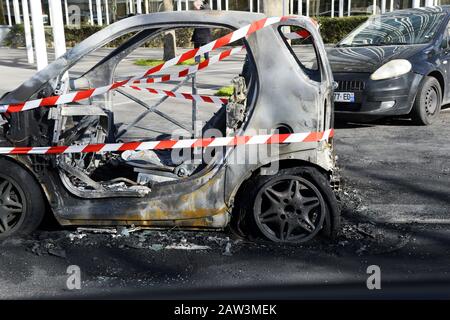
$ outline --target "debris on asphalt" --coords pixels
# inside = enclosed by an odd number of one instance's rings
[[[160,244],[153,244],[149,246],[149,249],[155,251],[159,251],[165,248],[164,247],[164,246]]]
[[[165,249],[172,250],[170,249],[181,250],[206,250],[211,249],[211,247],[204,245],[198,245],[193,243],[189,243],[186,238],[182,238],[179,243],[174,243],[165,247]]]
[[[85,233],[70,233],[68,236],[70,240],[70,241],[74,241],[75,239],[80,240],[87,236],[87,234]]]
[[[231,242],[228,242],[225,247],[225,249],[223,253],[222,254],[222,255],[227,256],[232,256],[231,248],[232,246]]]
[[[117,233],[117,229],[115,228],[102,228],[84,227],[80,227],[76,229],[78,230],[76,231],[80,232],[99,233],[115,234]]]
[[[66,251],[64,249],[56,247],[52,247],[54,248],[49,248],[48,251],[49,254],[55,256],[66,259]]]

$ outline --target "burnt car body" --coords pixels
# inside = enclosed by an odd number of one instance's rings
[[[346,119],[409,115],[420,124],[431,124],[439,114],[441,106],[449,102],[450,94],[448,87],[450,72],[448,61],[450,57],[448,38],[449,6],[400,10],[372,17],[365,23],[353,31],[333,48],[327,52],[337,86],[335,92],[335,107],[336,117]],[[392,72],[392,75],[377,76],[382,72]],[[393,69],[402,67],[404,71],[397,72]]]
[[[310,232],[299,231],[291,236],[273,230],[280,226],[269,227],[258,222],[264,236],[275,241],[305,241],[320,232],[334,236],[339,226],[339,214],[331,187],[335,165],[332,139],[326,141],[307,143],[294,143],[281,145],[276,155],[269,155],[252,164],[233,163],[228,159],[240,157],[239,147],[228,148],[210,163],[184,169],[180,175],[182,163],[172,170],[173,180],[140,185],[124,174],[134,165],[116,159],[117,155],[93,154],[95,158],[93,170],[88,170],[85,159],[81,161],[76,155],[26,155],[4,156],[0,158],[0,198],[21,204],[22,213],[8,229],[3,221],[0,237],[29,232],[37,223],[32,221],[23,226],[23,216],[38,215],[46,204],[61,225],[80,225],[101,226],[130,225],[154,227],[173,227],[222,229],[236,220],[236,230],[247,230],[248,212],[253,212],[254,193],[265,191],[263,186],[276,180],[300,187],[297,202],[279,208],[274,216],[292,219],[292,206],[304,207],[302,191],[314,196],[312,208],[314,216]],[[246,116],[241,125],[219,129],[226,135],[243,135],[263,129],[290,132],[321,131],[332,128],[332,76],[322,41],[313,23],[308,18],[291,18],[282,23],[302,28],[311,33],[320,59],[320,81],[312,81],[307,77],[287,46],[279,30],[278,24],[264,28],[246,39],[247,56],[244,98],[239,100],[244,107]],[[0,100],[0,104],[9,104],[87,87],[96,88],[113,83],[115,66],[148,39],[169,29],[183,27],[220,27],[235,30],[265,16],[240,12],[203,12],[173,12],[134,16],[117,22],[88,38]],[[83,136],[89,135],[90,143],[117,142],[117,131],[112,122],[114,110],[109,93],[90,99],[88,103],[36,109],[8,115],[3,126],[1,146],[40,146],[78,144]],[[133,36],[106,56],[81,77],[64,82],[64,74],[84,56],[111,40],[135,31]],[[219,128],[218,123],[230,123],[231,114],[222,107],[205,126]],[[281,168],[277,174],[261,176],[261,171],[275,163]],[[111,181],[123,181],[126,185],[121,189],[110,189]],[[5,195],[3,183],[8,183],[9,193]],[[5,215],[6,205],[0,206],[0,214]],[[270,50],[275,44],[281,50]]]

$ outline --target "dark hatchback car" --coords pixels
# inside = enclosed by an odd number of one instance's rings
[[[417,124],[429,125],[438,117],[442,105],[450,101],[450,91],[448,87],[450,80],[450,31],[449,19],[450,15],[450,6],[435,7],[401,10],[372,17],[353,31],[328,52],[329,59],[337,86],[335,92],[335,106],[336,118],[351,120],[358,118],[377,118],[385,116],[410,116]]]

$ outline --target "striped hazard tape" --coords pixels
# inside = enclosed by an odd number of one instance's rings
[[[74,92],[69,93],[58,96],[52,96],[40,99],[32,100],[25,102],[0,106],[0,113],[12,113],[24,111],[42,107],[48,107],[75,102],[104,94],[119,87],[131,85],[136,81],[146,78],[155,73],[166,69],[203,54],[223,47],[248,36],[268,26],[287,20],[290,17],[272,17],[259,20],[232,32],[199,48],[192,49],[178,56],[148,70],[141,75],[117,82],[107,86]]]
[[[112,152],[152,150],[176,149],[201,147],[205,148],[210,147],[229,147],[241,145],[264,145],[289,143],[312,142],[326,141],[334,135],[334,130],[330,129],[322,132],[292,133],[293,134],[276,134],[249,136],[221,137],[217,138],[206,138],[156,141],[98,144],[63,146],[37,147],[0,147],[0,154],[6,154],[10,155],[19,154],[58,154],[81,153],[97,153]]]
[[[306,39],[312,35],[306,30],[302,29],[297,31],[285,34],[284,33],[285,38],[291,40],[302,39]]]
[[[217,55],[203,61],[196,65],[190,67],[179,72],[175,74],[170,75],[164,75],[150,78],[150,77],[138,80],[131,82],[136,85],[141,84],[146,84],[159,83],[171,81],[180,80],[189,75],[193,74],[210,66],[229,57],[238,53],[245,49],[245,47],[239,47],[237,48],[229,49],[224,51]]]
[[[163,90],[151,88],[142,88],[135,86],[130,86],[132,89],[158,95],[163,95],[174,98],[185,100],[189,100],[199,102],[212,103],[220,106],[228,103],[228,99],[215,96],[201,95],[197,95],[186,93],[180,93],[172,91]]]

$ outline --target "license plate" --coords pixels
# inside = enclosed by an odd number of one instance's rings
[[[335,102],[355,102],[355,94],[352,92],[335,92],[334,94],[334,98]]]

